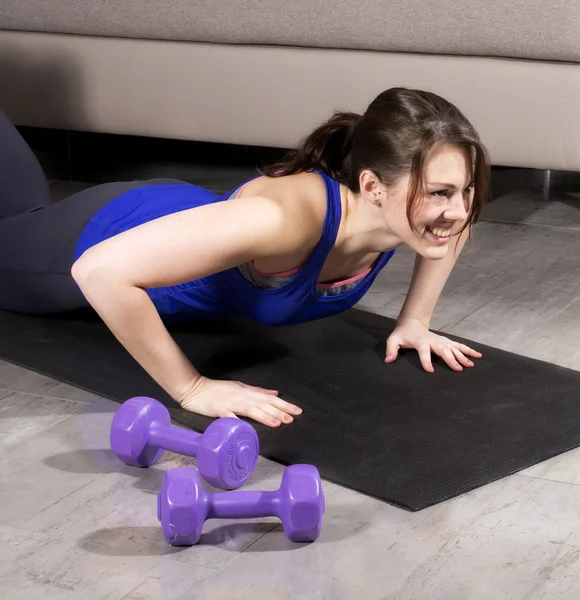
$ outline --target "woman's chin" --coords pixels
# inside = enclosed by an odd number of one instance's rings
[[[417,241],[415,250],[422,256],[429,259],[441,259],[447,255],[452,238],[449,237],[445,238],[438,237],[434,235],[426,230],[422,236]]]

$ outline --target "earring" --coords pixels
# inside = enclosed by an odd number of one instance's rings
[[[379,200],[375,199],[372,202],[373,205],[381,207],[382,205],[382,204]]]

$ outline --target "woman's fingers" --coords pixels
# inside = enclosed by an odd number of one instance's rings
[[[425,370],[429,372],[433,372],[434,370],[432,363],[431,351],[431,347],[429,343],[422,344],[418,344],[416,348],[422,365]]]
[[[280,410],[286,413],[291,414],[298,415],[302,413],[302,409],[294,404],[287,402],[278,397],[272,397],[268,399],[271,404]]]
[[[249,404],[248,405],[236,412],[241,415],[245,416],[257,422],[265,425],[269,427],[279,427],[281,424],[280,420],[277,419],[262,410],[259,404]]]
[[[279,425],[282,423],[288,424],[293,421],[293,417],[287,413],[280,410],[271,404],[267,402],[260,402],[257,406],[257,408],[270,417],[272,425]]]
[[[458,361],[452,347],[447,345],[443,344],[438,344],[435,351],[445,362],[450,368],[456,371],[460,371],[464,369]]]
[[[483,356],[481,352],[475,350],[464,344],[458,343],[454,343],[454,347],[459,350],[459,351],[465,355],[472,356],[475,358],[480,358]]]
[[[259,409],[273,419],[272,424],[275,425],[282,423],[288,424],[294,421],[292,414],[297,414],[301,411],[296,407],[278,398],[269,397],[266,401],[263,397],[257,398],[257,400]]]
[[[455,357],[457,361],[466,367],[473,367],[474,365],[473,361],[466,357],[462,351],[457,347],[452,347],[452,350]]]
[[[282,423],[287,424],[292,423],[294,419],[292,415],[298,415],[303,411],[298,407],[281,399],[277,396],[270,394],[254,391],[253,386],[243,386],[247,388],[248,393],[242,401],[242,406],[234,412],[238,414],[245,416],[270,427],[279,427]]]
[[[390,363],[396,360],[401,343],[399,339],[394,336],[390,336],[386,342],[386,353],[385,362]]]

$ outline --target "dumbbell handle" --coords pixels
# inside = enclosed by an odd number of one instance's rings
[[[235,492],[220,492],[209,495],[208,503],[209,507],[208,518],[251,518],[271,516],[279,516],[278,511],[280,504],[280,495],[278,491],[271,492],[255,491],[237,491]]]
[[[151,444],[178,454],[186,456],[197,456],[201,434],[181,427],[152,424],[149,430],[149,438]]]

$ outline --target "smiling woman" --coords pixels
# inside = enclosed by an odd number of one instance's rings
[[[440,258],[446,254],[448,244],[452,235],[458,235],[473,223],[477,218],[481,209],[482,199],[479,193],[475,195],[475,181],[470,153],[461,147],[446,143],[435,147],[431,152],[415,197],[413,217],[413,230],[419,241],[427,244],[423,251],[410,240],[409,245],[426,258]],[[410,177],[403,177],[399,185],[407,189],[412,186],[406,180]]]
[[[7,119],[0,115],[0,155],[11,168],[0,171],[0,308],[33,314],[45,314],[92,306],[119,341],[151,377],[183,408],[211,417],[244,415],[273,427],[292,422],[301,409],[280,399],[276,390],[259,389],[240,382],[211,380],[195,369],[169,334],[165,322],[242,315],[264,324],[289,325],[327,317],[349,309],[361,299],[400,246],[407,245],[418,254],[411,284],[395,329],[386,341],[386,362],[395,361],[399,348],[416,348],[426,371],[432,371],[431,353],[439,354],[455,371],[474,364],[469,357],[481,357],[477,351],[429,331],[431,314],[472,225],[477,220],[488,192],[489,164],[486,151],[472,126],[456,107],[433,93],[395,87],[380,94],[362,115],[338,112],[314,131],[282,161],[266,168],[221,197],[198,186],[174,180],[111,183],[93,187],[53,206],[48,202],[46,182],[36,160]],[[11,174],[25,172],[33,196],[15,193],[20,187]]]

